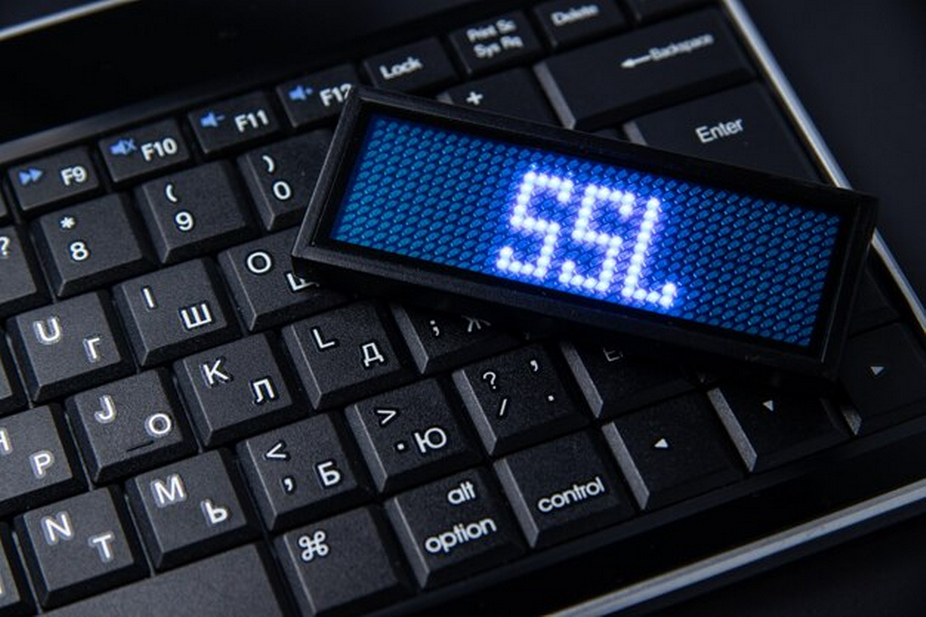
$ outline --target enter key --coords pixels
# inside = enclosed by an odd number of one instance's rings
[[[625,124],[624,129],[631,141],[666,150],[807,180],[818,180],[816,173],[770,97],[759,84],[749,84],[640,117]]]

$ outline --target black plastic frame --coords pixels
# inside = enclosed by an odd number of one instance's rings
[[[835,378],[852,300],[875,225],[876,199],[864,194],[707,161],[558,128],[460,108],[420,98],[357,87],[345,107],[292,254],[297,268],[372,293],[391,296],[445,310],[468,311],[516,324],[523,329],[565,333],[580,337],[605,333],[624,335],[630,347],[682,354],[705,365],[718,364],[762,369],[763,377],[779,383],[787,374],[831,381]],[[409,258],[332,240],[329,236],[371,114],[383,114],[504,141],[674,177],[732,191],[774,199],[841,215],[843,220],[811,345],[807,348],[780,343],[600,301]]]

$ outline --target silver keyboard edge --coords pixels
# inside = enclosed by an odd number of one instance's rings
[[[764,41],[740,0],[721,0],[729,15],[760,64],[766,78],[777,90],[793,122],[798,128],[832,182],[837,186],[844,188],[851,188],[850,184],[774,57]],[[876,230],[872,243],[873,247],[885,264],[920,326],[922,331],[926,335],[926,309],[884,240],[880,232]]]
[[[557,617],[583,617],[613,613],[635,607],[760,562],[808,543],[874,520],[912,505],[926,503],[926,478],[760,540],[649,579],[552,614]],[[760,65],[766,79],[777,91],[791,119],[833,183],[842,188],[852,187],[758,31],[740,0],[720,0],[723,6]],[[877,230],[871,244],[885,264],[898,286],[924,333],[926,333],[926,310],[881,235]]]
[[[135,2],[140,0],[100,0],[90,4],[79,6],[2,29],[0,29],[0,41],[9,39],[42,29],[51,27],[96,13]]]
[[[558,617],[575,617],[608,614],[633,607],[762,561],[813,541],[822,539],[861,524],[899,511],[913,505],[926,503],[926,478],[916,482],[771,536],[641,582],[616,592],[602,596],[553,614]]]

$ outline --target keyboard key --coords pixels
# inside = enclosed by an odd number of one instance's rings
[[[283,337],[309,398],[316,409],[342,405],[349,401],[364,397],[389,387],[399,385],[411,378],[412,372],[395,344],[395,340],[382,319],[377,305],[370,302],[361,302],[312,317],[283,329]]]
[[[17,531],[22,543],[38,598],[43,607],[50,608],[141,578],[147,571],[129,521],[123,509],[121,496],[116,488],[110,487],[74,497],[27,513],[16,521]]]
[[[748,80],[752,74],[748,61],[718,14],[712,10],[705,10],[609,39],[552,57],[537,65],[536,72],[562,123],[569,128],[593,130],[627,119],[655,107],[664,107]]]
[[[373,85],[382,88],[410,92],[432,90],[445,86],[457,80],[456,72],[439,41],[435,38],[429,38],[368,58],[363,65]]]
[[[164,263],[173,263],[209,252],[249,239],[255,232],[243,195],[229,162],[217,162],[167,176],[144,184],[137,191],[137,200],[160,260]]]
[[[268,573],[268,560],[255,545],[248,545],[154,577],[146,579],[48,613],[48,617],[162,617],[167,614],[176,617],[282,617],[284,613]],[[242,584],[242,577],[246,572],[246,584]]]
[[[22,571],[17,560],[16,552],[10,532],[5,525],[0,524],[0,615],[14,617],[33,614],[34,610]]]
[[[722,428],[702,395],[695,393],[667,401],[621,417],[604,427],[604,433],[641,508],[650,510],[703,493],[739,479],[742,475],[731,453]]]
[[[309,126],[320,123],[338,116],[352,87],[359,84],[357,73],[351,65],[345,64],[289,81],[277,87],[276,91],[291,124],[295,127]]]
[[[693,389],[694,385],[686,376],[683,370],[677,365],[623,352],[612,345],[596,346],[563,342],[562,348],[563,353],[588,403],[596,417],[607,418],[669,398]]]
[[[540,345],[532,345],[475,364],[454,372],[453,378],[486,449],[490,454],[498,455],[580,427],[586,423],[561,379],[559,368]]]
[[[613,0],[596,0],[581,2],[574,0],[553,0],[541,4],[534,8],[534,13],[550,46],[556,49],[562,49],[627,28],[627,22]]]
[[[23,242],[23,236],[16,227],[0,228],[0,278],[4,282],[0,287],[0,318],[20,312],[44,303],[47,297],[42,279],[29,245]]]
[[[265,228],[269,230],[275,230],[298,224],[301,220],[314,188],[331,139],[331,131],[319,130],[259,148],[239,157],[238,164]]]
[[[272,530],[279,530],[306,520],[314,520],[337,511],[349,508],[366,500],[370,493],[369,484],[355,449],[346,437],[339,417],[332,414],[321,414],[249,439],[238,446],[239,459],[266,526]]]
[[[849,339],[843,354],[843,359],[840,371],[840,380],[853,406],[844,410],[847,421],[855,434],[865,434],[923,414],[921,402],[926,398],[926,358],[922,349],[905,328],[899,324],[892,324]]]
[[[190,160],[190,153],[177,123],[171,119],[162,121],[128,130],[100,140],[98,145],[111,178],[117,183],[133,180],[171,169]]]
[[[409,595],[411,588],[406,574],[399,564],[395,542],[379,510],[366,508],[356,510],[297,529],[277,539],[276,544],[284,570],[303,615],[359,614]]]
[[[145,372],[71,397],[67,402],[67,410],[79,445],[92,479],[98,483],[128,476],[194,453],[197,449],[167,371],[161,370]]]
[[[347,408],[347,417],[378,489],[391,492],[443,475],[478,462],[480,456],[465,428],[437,380],[431,379],[367,399]]]
[[[416,308],[392,305],[393,314],[420,371],[425,375],[440,372],[507,349],[517,344],[517,339],[486,320],[424,310]]]
[[[840,426],[836,424],[826,401],[808,396],[797,396],[786,393],[735,384],[726,384],[707,393],[750,472],[762,471],[809,455],[845,440],[846,436]]]
[[[100,182],[86,147],[80,147],[22,164],[9,170],[9,179],[22,211],[27,214],[32,214],[46,210],[50,206],[72,200],[91,194],[100,188]]]
[[[225,251],[217,257],[245,325],[252,332],[288,323],[311,314],[325,311],[347,301],[347,296],[337,291],[321,287],[317,282],[300,277],[292,271],[290,254],[295,243],[297,229],[292,229],[261,238]]]
[[[529,61],[541,53],[543,49],[539,41],[534,34],[524,14],[520,12],[512,12],[459,29],[449,34],[449,41],[458,59],[470,76]]]
[[[184,359],[174,364],[174,370],[198,433],[205,446],[215,446],[295,419],[304,412],[292,395],[280,368],[276,353],[268,341],[266,335],[261,334],[239,340]]]
[[[114,297],[139,363],[146,367],[225,342],[235,336],[237,329],[225,297],[217,285],[212,262],[196,260],[136,278],[114,288]]]
[[[43,216],[34,225],[37,244],[56,294],[60,297],[73,295],[139,274],[152,268],[154,260],[127,198],[120,195],[110,195]]]
[[[2,195],[0,195],[0,222],[4,222],[10,216],[10,212]]]
[[[495,469],[522,529],[532,547],[544,546],[583,534],[630,517],[635,512],[629,497],[624,490],[613,467],[587,433],[580,432],[510,455],[496,462]]]
[[[263,92],[254,92],[231,99],[224,100],[191,112],[187,116],[202,151],[209,157],[274,134],[280,130],[280,124],[271,106],[269,98]]]
[[[4,415],[16,410],[20,407],[25,405],[26,401],[22,389],[20,385],[19,376],[6,348],[4,335],[0,330],[0,416]]]
[[[388,514],[419,583],[428,588],[448,582],[500,564],[517,556],[523,551],[523,543],[516,524],[505,510],[497,490],[486,472],[476,469],[448,477],[390,499],[386,504]]]
[[[691,8],[702,4],[706,4],[709,0],[624,0],[631,12],[631,14],[636,22],[648,22],[667,15],[684,11]]]
[[[75,492],[81,487],[80,468],[72,448],[63,418],[57,408],[41,407],[0,419],[0,477],[4,478],[0,485],[0,517],[15,512],[27,506],[31,507],[59,499]]]
[[[135,478],[126,487],[132,509],[154,566],[160,571],[252,539],[255,531],[246,496],[238,487],[237,471],[228,468],[230,463],[226,452],[217,450],[164,467]]]
[[[557,120],[535,78],[527,69],[517,68],[461,85],[446,91],[439,97],[447,102],[533,121],[556,124]]]
[[[696,157],[713,160],[812,181],[818,180],[818,176],[771,99],[762,87],[756,84],[749,84],[637,118],[624,126],[625,133],[635,142]]]
[[[126,375],[133,367],[112,310],[109,295],[104,292],[94,292],[22,314],[9,321],[11,337],[31,400],[39,402],[44,401]]]

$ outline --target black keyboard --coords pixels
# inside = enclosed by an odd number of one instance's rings
[[[811,180],[829,177],[755,56],[754,47],[724,6],[686,0],[548,1],[504,10],[478,5],[450,27],[416,33],[400,44],[361,55],[340,49],[339,60],[269,81],[240,84],[126,112],[4,161],[0,222],[0,615],[340,615],[364,613],[525,614],[563,609],[634,585],[871,499],[923,476],[926,355],[889,269],[873,254],[860,292],[838,389],[826,397],[777,390],[624,351],[620,339],[593,345],[524,336],[484,320],[358,296],[293,273],[289,253],[341,108],[352,86],[363,83]]]

